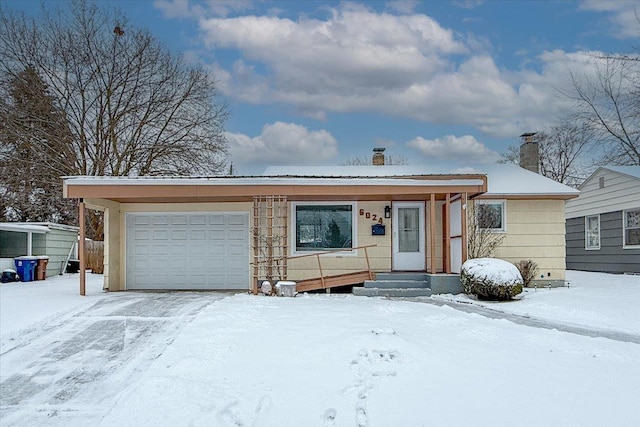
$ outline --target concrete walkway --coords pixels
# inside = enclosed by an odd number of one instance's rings
[[[640,335],[610,330],[600,330],[556,322],[525,316],[502,312],[494,309],[469,303],[464,303],[449,301],[427,298],[389,298],[392,299],[400,299],[440,306],[447,306],[463,312],[476,314],[493,319],[504,319],[520,325],[559,331],[596,338],[605,338],[617,341],[640,344]]]

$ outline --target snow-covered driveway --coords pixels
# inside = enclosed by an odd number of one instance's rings
[[[0,398],[0,417],[2,425],[64,425],[68,422],[79,425],[96,415],[100,419],[113,396],[142,374],[157,357],[161,355],[183,328],[191,322],[200,310],[226,295],[215,293],[180,292],[176,293],[121,293],[98,299],[94,306],[53,319],[50,317],[37,326],[27,329],[25,333],[4,342],[0,359],[2,378]]]

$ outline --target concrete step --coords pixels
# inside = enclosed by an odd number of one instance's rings
[[[381,272],[376,274],[376,280],[381,280],[385,281],[390,280],[406,280],[425,281],[429,281],[429,274],[425,273],[417,272]]]
[[[387,297],[406,297],[429,296],[433,295],[431,289],[427,288],[376,288],[354,287],[353,290],[353,294],[357,296],[378,297],[376,296]]]
[[[386,288],[384,289],[393,288],[429,288],[429,282],[425,280],[405,280],[395,279],[381,280],[377,278],[374,280],[367,280],[363,283],[365,288]]]

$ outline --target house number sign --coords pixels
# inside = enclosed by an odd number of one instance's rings
[[[364,208],[359,210],[359,215],[361,216],[365,216],[366,219],[371,219],[371,220],[380,224],[383,224],[383,217],[377,214],[365,211],[364,212]]]

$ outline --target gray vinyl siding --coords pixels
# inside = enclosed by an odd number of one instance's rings
[[[622,211],[618,211],[600,214],[600,250],[585,250],[585,216],[567,219],[566,224],[566,260],[567,268],[572,270],[593,271],[613,273],[640,273],[640,249],[623,249]]]

